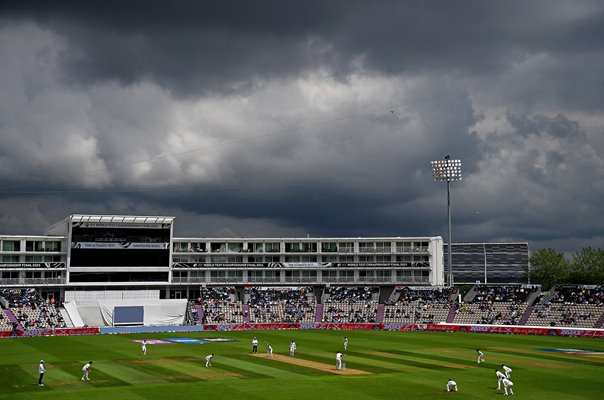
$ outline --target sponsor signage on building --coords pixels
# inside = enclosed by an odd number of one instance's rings
[[[125,242],[72,242],[71,245],[72,249],[149,249],[158,250],[169,249],[169,243],[147,243]]]
[[[0,263],[0,269],[44,269],[42,268],[51,269],[57,269],[66,268],[66,263],[62,262],[37,262],[21,263],[15,262],[17,263]]]
[[[429,267],[429,262],[382,262],[378,263],[374,262],[363,263],[361,262],[337,263],[289,262],[280,263],[278,262],[264,263],[248,263],[244,262],[236,263],[182,263],[178,262],[173,264],[173,268],[281,268],[294,269],[317,268],[372,268],[376,267],[391,268]]]
[[[131,229],[170,229],[171,224],[167,223],[163,224],[155,223],[139,223],[117,222],[73,222],[72,224],[73,228],[108,228]]]

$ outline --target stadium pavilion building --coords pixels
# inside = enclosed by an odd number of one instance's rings
[[[86,215],[74,214],[53,225],[41,236],[17,235],[0,235],[0,270],[2,287],[34,287],[45,298],[65,299],[69,293],[82,292],[96,293],[107,290],[153,292],[161,299],[196,298],[204,286],[233,286],[242,288],[246,286],[379,286],[385,288],[399,286],[444,286],[444,243],[441,237],[269,238],[173,238],[174,217],[150,216]],[[508,274],[509,270],[524,271],[528,262],[528,248],[511,244],[496,244],[512,251],[525,252],[526,257],[501,258],[501,262],[488,264],[488,270],[500,268],[515,282],[517,277]],[[467,257],[460,260],[471,266],[462,276],[470,282],[482,281],[483,269]],[[472,253],[474,258],[488,259],[485,248],[495,244],[458,245],[482,248],[484,253]],[[457,243],[454,247],[454,272],[463,267],[456,264]]]

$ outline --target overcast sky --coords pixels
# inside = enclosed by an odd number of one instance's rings
[[[448,155],[463,160],[463,180],[452,184],[453,242],[528,241],[532,250],[549,246],[570,253],[587,246],[604,247],[604,1],[584,1],[324,1],[43,1],[17,1],[0,3],[0,234],[42,234],[47,226],[73,213],[175,216],[176,236],[264,237],[269,236],[447,236],[446,183],[432,181],[430,162]]]

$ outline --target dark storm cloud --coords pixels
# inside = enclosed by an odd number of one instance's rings
[[[446,232],[446,185],[433,182],[428,161],[449,155],[463,159],[464,181],[453,184],[454,238],[459,241],[528,240],[532,246],[554,245],[566,250],[601,242],[603,181],[604,79],[604,8],[599,1],[443,1],[392,1],[219,2],[208,1],[2,2],[0,9],[0,147],[0,222],[5,233],[35,233],[69,213],[96,213],[177,215],[176,234],[254,236],[307,235],[325,236],[442,235]]]
[[[446,2],[422,1],[311,1],[299,2],[265,1],[260,2],[238,1],[232,2],[188,1],[171,4],[162,1],[104,2],[97,3],[72,1],[40,2],[19,1],[5,6],[5,14],[36,21],[63,36],[70,46],[63,54],[62,62],[69,67],[66,78],[85,84],[96,81],[115,80],[128,84],[149,78],[180,94],[238,91],[248,88],[265,79],[285,78],[321,66],[343,79],[350,73],[360,69],[390,74],[443,73],[464,76],[502,71],[531,54],[542,52],[567,58],[591,51],[602,44],[598,38],[604,36],[604,15],[591,3],[572,4],[567,2],[537,1],[486,2],[482,1]]]
[[[555,138],[562,138],[567,137],[583,141],[585,140],[585,133],[578,122],[570,120],[564,115],[559,113],[553,117],[542,115],[535,115],[531,117],[524,114],[520,114],[508,112],[507,118],[513,128],[521,135],[549,135]]]

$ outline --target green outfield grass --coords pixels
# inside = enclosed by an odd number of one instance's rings
[[[143,399],[171,400],[201,398],[234,400],[277,399],[440,399],[479,399],[504,397],[501,391],[496,391],[495,369],[504,363],[513,368],[512,378],[516,399],[600,399],[604,390],[604,355],[580,355],[538,350],[542,348],[588,349],[604,352],[604,340],[593,339],[453,333],[349,331],[257,331],[251,332],[180,333],[0,339],[0,398],[13,400],[50,398],[59,400],[124,399],[132,400]],[[260,341],[259,351],[264,352],[266,340],[272,343],[276,355],[287,355],[290,340],[296,340],[298,349],[296,358],[315,362],[314,367],[298,365],[251,355],[251,339],[255,334]],[[148,356],[142,356],[136,339],[163,339],[172,337],[205,338],[230,338],[236,342],[192,344],[148,345]],[[337,375],[330,371],[318,369],[316,365],[335,366],[335,352],[342,349],[342,340],[345,335],[351,340],[344,357],[347,368],[368,372],[360,375]],[[39,359],[44,359],[47,369],[44,388],[37,385]],[[89,382],[80,381],[82,365],[89,360],[94,360]],[[445,393],[445,384],[450,377],[460,385],[457,393]],[[478,366],[475,360],[475,348],[482,348],[487,362]],[[212,368],[204,368],[204,356],[215,352]]]

